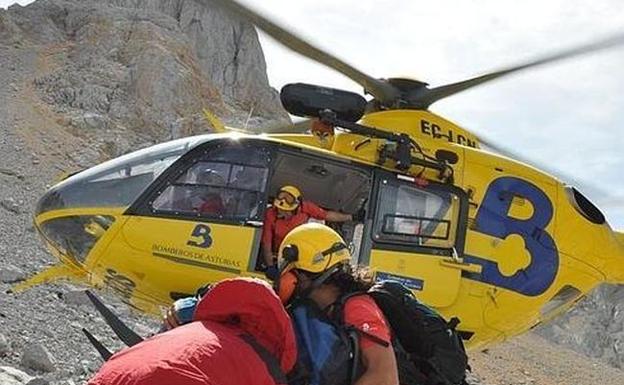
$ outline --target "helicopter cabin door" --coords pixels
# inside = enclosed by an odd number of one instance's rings
[[[377,274],[377,280],[391,279],[400,281],[414,292],[418,298],[429,305],[440,308],[453,304],[459,292],[462,270],[468,268],[461,260],[464,244],[467,215],[467,199],[462,190],[451,185],[427,183],[413,177],[378,171],[375,178],[375,207],[370,230],[371,238],[369,261],[360,261],[368,264]]]
[[[123,235],[133,255],[128,257],[144,259],[142,274],[151,274],[149,281],[157,283],[156,287],[165,288],[167,297],[174,298],[187,294],[193,294],[201,286],[221,279],[254,274],[262,228],[262,221],[266,207],[266,188],[268,179],[271,150],[264,141],[251,140],[216,139],[203,144],[185,155],[165,172],[128,212],[129,216],[123,228]]]

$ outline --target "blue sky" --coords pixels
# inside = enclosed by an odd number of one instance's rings
[[[506,0],[440,0],[433,2],[389,0],[296,1],[274,0],[253,1],[241,0],[245,3],[291,28],[315,44],[337,55],[359,69],[375,77],[407,76],[428,82],[434,86],[463,79],[532,57],[617,33],[624,33],[624,8],[619,0],[526,0],[521,2]],[[591,188],[582,189],[606,214],[614,228],[624,229],[624,61],[624,47],[563,63],[524,72],[477,88],[432,105],[432,110],[476,133],[490,138],[537,162],[558,170],[587,186],[595,186],[611,195],[606,197]],[[361,87],[344,77],[283,48],[261,34],[271,84],[277,89],[289,82],[308,82],[360,92]],[[0,0],[1,7],[14,2]]]

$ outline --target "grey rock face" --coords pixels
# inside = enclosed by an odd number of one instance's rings
[[[36,377],[27,382],[26,385],[49,385],[50,383],[47,379],[40,377]]]
[[[12,283],[17,282],[23,280],[25,276],[24,272],[17,268],[13,267],[2,267],[0,270],[0,282],[7,283]]]
[[[9,353],[11,349],[7,339],[3,334],[0,334],[0,356],[3,356]]]
[[[254,110],[255,114],[267,117],[274,117],[276,113],[281,114],[281,111],[275,109],[274,105],[279,103],[278,94],[268,86],[264,57],[254,28],[249,24],[238,21],[226,11],[215,6],[210,1],[200,2],[189,0],[107,0],[112,4],[161,12],[177,20],[180,28],[189,39],[192,49],[197,57],[199,66],[217,88],[226,101],[234,103],[246,111]]]
[[[76,306],[92,306],[92,305],[89,299],[86,295],[84,290],[73,290],[62,293],[62,297],[64,301],[68,304]]]
[[[21,365],[26,368],[38,371],[47,372],[51,372],[55,370],[55,361],[54,359],[45,347],[37,343],[32,343],[23,350],[22,354]]]
[[[575,308],[552,324],[537,328],[537,333],[555,342],[571,348],[588,356],[601,359],[616,367],[624,368],[624,286],[610,285],[603,285],[598,288]]]
[[[239,115],[251,115],[263,123],[288,122],[288,117],[279,104],[277,92],[269,87],[264,60],[255,30],[250,24],[237,21],[221,9],[206,2],[179,0],[140,1],[135,0],[85,1],[40,0],[28,6],[14,9],[3,16],[6,34],[23,38],[40,46],[43,74],[32,81],[41,99],[52,107],[54,112],[63,115],[65,123],[82,135],[97,135],[99,139],[113,141],[117,132],[132,136],[162,140],[210,131],[210,124],[202,119],[201,110],[206,107],[227,120]]]
[[[16,202],[13,198],[9,198],[1,201],[0,202],[0,207],[6,210],[15,214],[20,214],[22,211],[20,206],[18,202]]]
[[[0,384],[5,385],[24,385],[28,383],[33,378],[27,374],[21,371],[12,367],[6,366],[0,366]]]

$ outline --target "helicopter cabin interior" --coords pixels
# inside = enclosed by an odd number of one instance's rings
[[[450,187],[432,184],[427,186],[417,184],[415,178],[399,175],[306,149],[256,140],[226,141],[207,142],[200,152],[194,151],[188,159],[174,165],[174,173],[165,175],[164,185],[150,200],[149,215],[191,219],[201,219],[210,222],[256,227],[262,227],[265,212],[282,185],[295,185],[302,193],[303,199],[312,201],[324,209],[353,214],[363,208],[367,218],[361,222],[327,223],[342,235],[351,248],[354,263],[367,264],[371,248],[381,247],[404,250],[415,247],[431,254],[452,255],[458,240],[460,205],[457,191]],[[260,254],[259,236],[257,236],[250,252],[249,271],[262,269]]]

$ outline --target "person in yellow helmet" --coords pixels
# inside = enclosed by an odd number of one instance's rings
[[[262,253],[266,267],[266,276],[270,279],[274,280],[277,275],[277,267],[275,261],[278,248],[287,233],[296,227],[307,222],[311,218],[333,222],[343,222],[350,221],[354,219],[352,215],[329,210],[324,210],[311,201],[303,200],[301,191],[297,187],[290,185],[285,185],[280,188],[271,208],[268,209],[265,215],[263,231],[261,243],[262,249]]]
[[[392,343],[390,327],[381,310],[370,296],[365,294],[348,296],[352,293],[365,293],[374,283],[370,275],[366,271],[350,266],[351,256],[348,248],[341,236],[329,227],[316,223],[308,223],[295,228],[286,235],[279,249],[280,276],[274,283],[274,287],[280,298],[287,307],[293,303],[310,300],[329,318],[333,317],[332,311],[341,308],[344,325],[357,329],[360,362],[363,368],[355,380],[354,385],[380,384],[385,385],[397,385],[399,381],[397,364]]]

